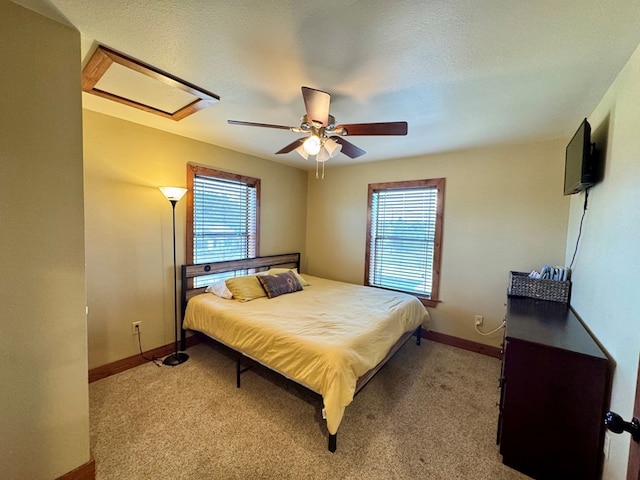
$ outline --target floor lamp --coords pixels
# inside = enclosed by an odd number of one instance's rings
[[[178,312],[177,289],[177,277],[176,254],[176,239],[175,216],[175,205],[184,195],[187,191],[187,188],[175,187],[159,187],[163,194],[170,202],[172,206],[173,234],[173,261],[174,273],[173,271],[174,286],[173,290],[174,296],[174,332],[175,344],[174,353],[165,357],[162,364],[170,366],[176,366],[187,361],[189,357],[185,352],[178,352]]]

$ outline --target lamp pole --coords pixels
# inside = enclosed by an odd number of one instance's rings
[[[170,202],[172,206],[172,224],[173,246],[173,274],[174,286],[173,290],[174,296],[174,352],[163,359],[163,365],[176,366],[187,361],[189,358],[188,354],[178,351],[178,312],[177,289],[177,272],[176,249],[175,207],[177,203],[188,190],[176,187],[160,187],[162,192]]]

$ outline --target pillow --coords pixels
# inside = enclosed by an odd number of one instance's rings
[[[280,274],[258,276],[257,278],[266,292],[269,299],[285,294],[292,293],[303,289],[294,272],[292,271],[288,271]]]
[[[280,274],[282,273],[289,272],[289,271],[293,272],[302,286],[309,286],[310,284],[307,280],[298,273],[297,268],[289,269],[291,268],[270,268],[267,273],[270,275]]]
[[[227,287],[224,279],[216,281],[205,289],[205,292],[212,293],[219,297],[227,299],[232,299],[233,295]]]
[[[258,298],[267,296],[265,291],[255,275],[251,275],[247,276],[242,276],[229,278],[225,282],[227,287],[235,299],[241,302],[251,301]]]

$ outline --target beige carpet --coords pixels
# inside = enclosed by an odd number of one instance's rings
[[[496,434],[499,360],[425,340],[418,347],[410,340],[358,395],[347,409],[338,434],[337,451],[332,454],[327,449],[327,439],[319,403],[313,395],[263,368],[254,368],[243,375],[241,389],[235,387],[235,362],[225,351],[202,343],[188,350],[190,361],[176,367],[158,367],[150,363],[90,384],[91,447],[96,463],[98,480],[117,479],[413,479],[523,479],[527,477],[503,465],[495,441]]]

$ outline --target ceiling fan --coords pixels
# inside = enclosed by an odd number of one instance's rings
[[[302,93],[306,110],[306,114],[302,116],[300,126],[287,126],[231,120],[227,120],[229,124],[272,128],[289,130],[295,133],[304,133],[309,135],[298,139],[279,150],[276,154],[285,154],[294,150],[306,159],[315,155],[316,162],[324,162],[330,158],[334,158],[340,151],[351,158],[356,158],[366,153],[366,152],[343,138],[345,136],[370,135],[407,135],[407,122],[394,122],[343,124],[336,125],[335,118],[329,114],[330,94],[326,92],[303,86]]]

